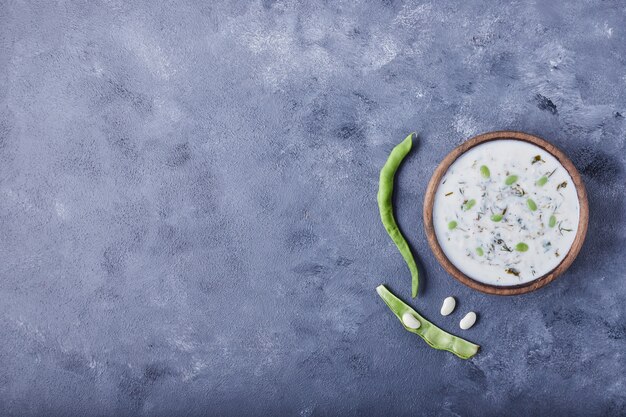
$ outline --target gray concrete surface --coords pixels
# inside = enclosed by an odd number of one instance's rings
[[[626,6],[621,1],[519,2],[428,1],[330,2],[72,1],[49,2],[2,0],[0,8],[0,416],[355,415],[494,416],[626,416],[626,187]],[[580,256],[565,276],[538,292],[510,299],[474,293],[445,274],[427,247],[421,222],[422,196],[433,169],[448,151],[473,134],[496,129],[518,129],[546,137],[567,152],[582,172],[589,191],[591,214],[589,236]],[[414,129],[422,138],[398,177],[398,220],[423,263],[422,293],[412,305],[444,328],[456,331],[461,314],[470,309],[480,312],[480,323],[464,335],[484,347],[470,362],[429,348],[420,339],[404,331],[373,290],[383,282],[407,300],[410,274],[379,222],[375,199],[379,170],[393,145]],[[457,312],[447,319],[438,315],[441,300],[452,293],[459,301]]]

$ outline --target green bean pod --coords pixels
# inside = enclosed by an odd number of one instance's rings
[[[394,177],[397,170],[401,163],[412,147],[412,139],[415,133],[411,133],[399,144],[392,150],[387,160],[380,173],[379,186],[377,197],[378,204],[381,220],[387,232],[397,247],[408,266],[412,277],[412,297],[415,298],[418,292],[418,268],[409,246],[398,227],[393,214],[392,198],[394,185]]]
[[[393,294],[383,285],[379,285],[376,290],[379,295],[401,322],[403,326],[407,331],[419,335],[427,344],[436,349],[448,351],[463,359],[468,359],[474,356],[478,351],[480,346],[448,333],[433,324],[424,318],[409,306],[399,299]],[[416,329],[409,328],[403,323],[402,316],[407,312],[411,313],[420,323],[420,326]]]

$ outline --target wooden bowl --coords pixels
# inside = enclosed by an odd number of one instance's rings
[[[555,146],[540,138],[526,133],[514,131],[497,131],[479,135],[470,139],[451,151],[437,167],[427,187],[424,204],[424,225],[429,244],[437,259],[447,272],[464,284],[472,288],[485,293],[499,295],[516,295],[533,291],[544,286],[552,281],[568,269],[578,254],[583,244],[587,232],[589,213],[587,194],[581,176],[569,158]],[[446,256],[440,246],[436,236],[433,221],[433,208],[435,193],[443,177],[452,163],[461,155],[468,150],[482,143],[502,139],[510,139],[524,141],[536,145],[555,157],[567,171],[571,177],[577,192],[579,203],[579,220],[577,232],[573,243],[568,253],[556,267],[546,274],[530,282],[511,286],[497,286],[479,282],[469,277],[456,268]]]

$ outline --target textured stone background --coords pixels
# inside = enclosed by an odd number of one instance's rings
[[[50,2],[2,0],[0,12],[0,416],[111,415],[441,415],[445,416],[532,415],[604,416],[626,414],[626,206],[626,6],[621,1],[519,2],[293,2],[109,1]],[[473,134],[496,129],[521,129],[550,139],[570,155],[586,180],[591,206],[590,232],[583,251],[567,274],[539,292],[512,299],[477,294],[446,275],[428,249],[421,222],[422,196],[433,169],[448,151]],[[481,313],[478,326],[462,334],[484,347],[470,362],[427,347],[419,338],[404,331],[373,290],[383,281],[407,300],[409,293],[409,272],[379,222],[375,198],[379,170],[392,146],[413,130],[420,132],[420,144],[405,163],[398,177],[398,220],[423,263],[422,293],[412,305],[442,327],[457,332],[458,319],[470,308]],[[442,299],[451,293],[460,301],[455,315],[444,319],[437,313]]]

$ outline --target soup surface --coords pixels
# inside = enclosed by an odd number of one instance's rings
[[[506,286],[522,284],[539,278],[558,266],[573,244],[579,221],[579,205],[576,189],[568,172],[553,156],[536,145],[523,141],[506,139],[486,142],[472,148],[460,156],[450,167],[442,178],[435,195],[433,210],[433,221],[437,239],[447,258],[464,274],[477,281],[491,285]]]

